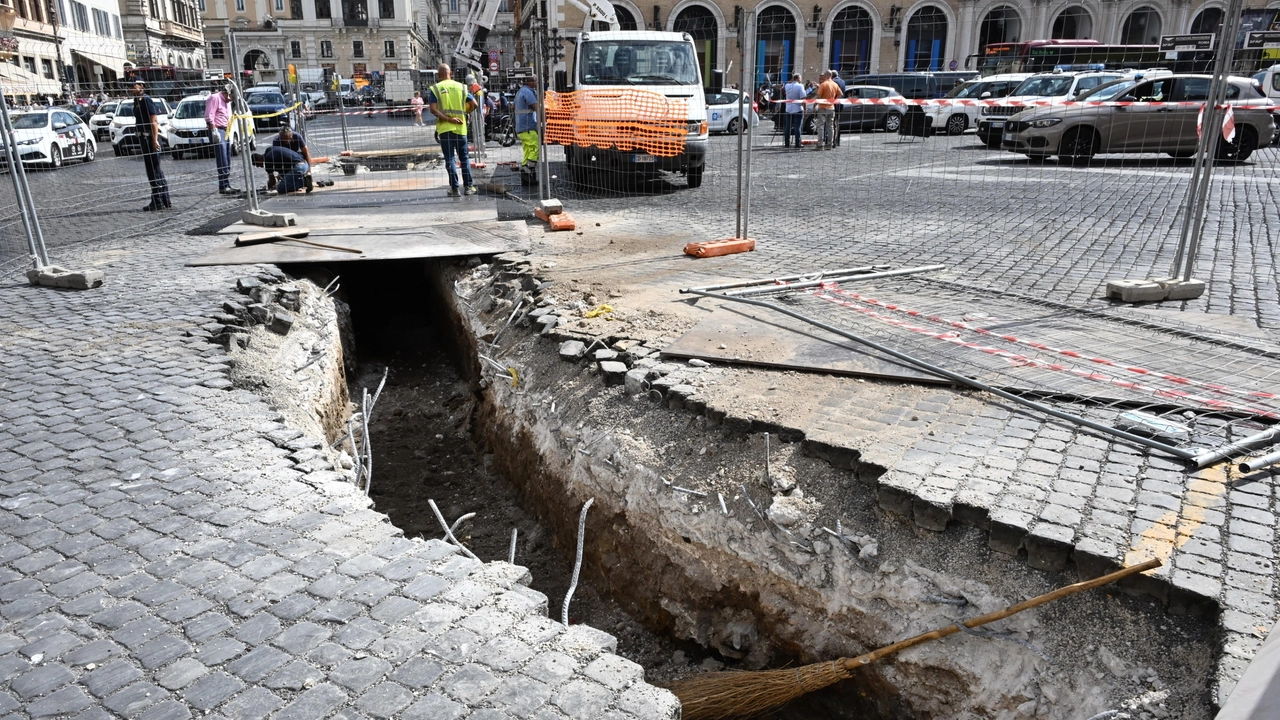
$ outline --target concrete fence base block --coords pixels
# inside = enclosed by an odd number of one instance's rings
[[[1193,278],[1188,280],[1173,279],[1165,282],[1166,287],[1168,290],[1168,300],[1174,300],[1194,299],[1201,296],[1205,291],[1205,285],[1204,281]]]
[[[256,225],[268,227],[278,227],[295,226],[297,222],[295,213],[276,213],[260,210],[245,210],[241,216],[242,221],[246,224]]]
[[[27,278],[32,285],[70,289],[90,289],[99,287],[105,282],[105,276],[103,272],[98,270],[74,271],[57,266],[46,266],[42,268],[27,270]]]
[[[1128,279],[1108,280],[1106,287],[1106,296],[1110,299],[1115,299],[1129,303],[1192,299],[1200,297],[1205,292],[1205,284],[1202,280],[1194,279],[1185,280],[1169,277],[1160,277],[1148,279]]]

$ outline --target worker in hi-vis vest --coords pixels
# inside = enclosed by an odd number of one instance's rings
[[[538,99],[536,90],[537,78],[531,74],[525,78],[524,85],[515,96],[515,131],[522,144],[522,158],[520,166],[520,174],[523,185],[537,184],[537,166],[539,159],[540,140],[538,130]]]
[[[460,186],[467,195],[477,194],[477,189],[474,185],[469,162],[467,127],[467,115],[476,108],[477,104],[464,85],[451,79],[451,70],[448,65],[442,63],[438,68],[438,83],[429,91],[428,104],[429,110],[436,119],[436,134],[441,146],[443,157],[449,180],[448,196],[455,197],[460,195]],[[453,163],[456,157],[461,169],[461,184]]]

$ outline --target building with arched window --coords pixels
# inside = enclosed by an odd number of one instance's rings
[[[1160,35],[1211,32],[1222,23],[1224,0],[965,0],[825,0],[812,4],[791,0],[759,0],[752,4],[722,0],[666,0],[642,7],[625,0],[613,3],[621,21],[636,23],[637,29],[689,31],[698,48],[699,60],[704,69],[725,69],[738,55],[739,18],[734,8],[754,26],[755,79],[773,79],[796,71],[813,80],[820,69],[835,68],[846,78],[858,73],[972,69],[986,44],[1044,39],[1091,39],[1106,44],[1158,45]],[[568,35],[587,29],[582,13],[566,0],[547,0],[555,25]],[[1280,4],[1271,0],[1248,0],[1245,12],[1272,12],[1280,20]]]

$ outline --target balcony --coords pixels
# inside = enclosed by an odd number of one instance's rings
[[[161,21],[159,29],[161,33],[167,36],[202,43],[204,39],[203,32],[199,29],[193,28],[180,24],[175,21],[166,19]]]
[[[376,28],[380,26],[380,22],[378,18],[359,18],[352,17],[348,18],[331,18],[331,26],[335,28],[346,27],[369,27]]]

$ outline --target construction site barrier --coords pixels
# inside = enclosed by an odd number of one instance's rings
[[[676,157],[684,151],[685,139],[689,131],[689,111],[687,101],[669,98],[659,93],[640,89],[610,88],[559,93],[550,91],[545,94],[546,116],[545,140],[549,144],[612,148],[625,152],[640,151],[658,157]]]

